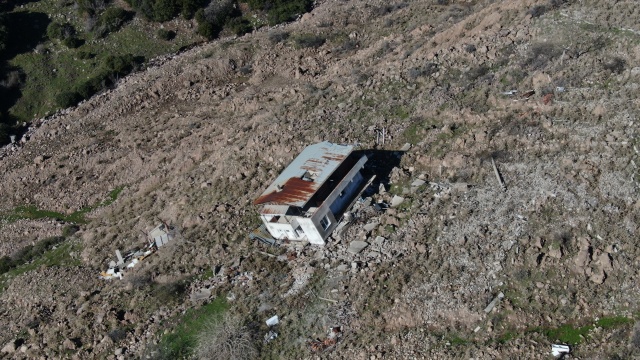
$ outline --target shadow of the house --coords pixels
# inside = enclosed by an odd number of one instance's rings
[[[369,159],[362,171],[365,178],[370,178],[375,175],[375,178],[368,187],[362,194],[362,196],[370,196],[378,192],[381,183],[385,188],[389,190],[391,173],[393,169],[400,166],[401,159],[405,152],[398,150],[383,150],[372,149],[368,150],[358,150],[353,152],[357,156],[365,155]]]

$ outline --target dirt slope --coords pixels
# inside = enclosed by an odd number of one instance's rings
[[[235,295],[229,309],[247,321],[264,358],[549,358],[551,342],[568,341],[579,358],[632,357],[640,353],[638,326],[638,224],[640,207],[637,168],[639,161],[637,93],[640,81],[638,11],[633,2],[569,1],[517,1],[439,2],[427,0],[402,3],[359,1],[326,1],[294,24],[208,44],[156,62],[146,70],[123,79],[116,88],[38,124],[23,143],[0,152],[1,212],[10,213],[23,204],[67,214],[105,201],[113,189],[124,189],[112,204],[95,208],[74,238],[70,255],[76,266],[41,266],[12,278],[0,296],[0,343],[7,358],[126,358],[154,354],[154,346],[184,310],[194,306],[188,295],[209,287],[215,296]],[[409,142],[411,149],[392,157],[399,163],[389,175],[386,190],[373,198],[389,201],[394,193],[406,197],[402,206],[382,214],[369,214],[322,250],[311,246],[274,250],[285,262],[257,252],[272,251],[245,238],[258,221],[252,201],[306,145],[323,140],[359,144],[361,148],[397,151]],[[115,252],[143,242],[141,233],[154,227],[160,218],[179,227],[183,238],[136,269],[127,281],[105,283],[97,278]],[[53,220],[21,220],[2,225],[0,255],[8,255],[45,237],[59,234],[63,225]],[[327,326],[341,326],[343,336],[328,352],[312,353],[306,340],[325,337]],[[262,345],[263,321],[275,313],[284,318],[277,341]],[[356,256],[345,251],[352,240],[367,240],[371,247]],[[235,270],[222,277],[204,275],[217,266]],[[187,279],[190,287],[176,295],[167,289]],[[498,183],[491,163],[493,158],[505,182],[506,192]],[[488,314],[483,310],[501,291],[505,296]],[[385,145],[376,144],[376,128],[387,132]],[[374,220],[381,224],[370,232],[363,227]],[[427,183],[411,187],[417,178]],[[557,331],[566,324],[569,335]],[[251,280],[236,277],[249,272]]]

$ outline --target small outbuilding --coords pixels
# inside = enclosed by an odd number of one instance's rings
[[[261,195],[253,203],[257,205],[263,205],[260,216],[268,232],[277,240],[306,240],[313,244],[324,245],[326,239],[336,227],[341,216],[360,191],[365,179],[361,171],[368,159],[365,155],[355,155],[353,145],[340,145],[325,141],[306,147]]]

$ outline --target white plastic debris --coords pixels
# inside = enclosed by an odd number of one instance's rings
[[[118,270],[117,272],[115,268],[111,268],[106,271],[107,272],[102,272],[100,276],[100,278],[107,280],[117,278],[121,280],[123,276],[121,272]]]
[[[274,316],[266,320],[266,324],[269,326],[274,326],[278,324],[279,323],[279,319],[277,315]]]
[[[136,258],[135,258],[125,267],[128,268],[132,268],[136,266],[139,262],[140,261]]]
[[[552,347],[552,354],[554,357],[558,357],[570,353],[570,347],[567,345],[557,344],[553,344]]]

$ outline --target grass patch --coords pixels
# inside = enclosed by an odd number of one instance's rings
[[[58,0],[43,0],[35,2],[27,3],[6,15],[17,24],[38,22],[38,27],[26,25],[21,27],[17,25],[10,29],[12,38],[21,38],[26,37],[31,40],[22,45],[12,45],[5,54],[8,64],[13,68],[20,69],[26,79],[20,90],[20,97],[13,103],[4,104],[11,115],[20,121],[29,121],[33,118],[50,114],[61,106],[59,99],[62,94],[76,91],[88,81],[100,77],[103,71],[100,64],[105,57],[130,55],[134,57],[147,59],[176,51],[183,47],[196,43],[199,39],[188,33],[177,33],[170,43],[157,38],[156,34],[161,25],[142,21],[130,22],[101,39],[96,39],[93,33],[85,31],[87,19],[81,16],[75,16],[75,11],[69,7],[61,6]],[[47,39],[45,31],[48,23],[63,16],[77,32],[74,36],[77,47],[69,47],[60,41]]]
[[[4,220],[6,222],[13,222],[22,219],[38,220],[39,219],[53,219],[78,224],[83,224],[88,222],[85,217],[85,214],[97,208],[111,205],[118,197],[124,188],[124,186],[120,186],[113,190],[109,193],[107,199],[93,206],[86,207],[67,215],[59,212],[39,209],[34,205],[18,206],[11,213],[0,214],[0,220]]]
[[[426,136],[428,131],[437,129],[442,126],[431,119],[424,120],[422,119],[416,119],[405,129],[402,135],[406,142],[410,143],[414,145],[424,140]]]
[[[543,329],[540,331],[552,341],[557,340],[561,342],[573,345],[577,345],[583,341],[589,336],[589,332],[595,328],[600,327],[604,329],[611,329],[625,326],[633,322],[635,320],[622,316],[616,316],[612,317],[607,317],[599,319],[593,324],[577,327],[570,324],[566,324],[557,328]]]
[[[511,331],[507,331],[501,335],[497,340],[498,343],[503,344],[508,342],[517,337],[517,335],[515,332]]]
[[[205,325],[213,319],[219,318],[229,307],[224,297],[220,296],[211,302],[197,309],[189,309],[182,318],[174,331],[162,337],[159,344],[159,349],[161,354],[161,358],[171,359],[188,358],[192,355],[197,343],[197,334],[204,329]]]
[[[623,316],[616,316],[614,317],[602,318],[597,321],[596,320],[596,325],[604,329],[609,329],[614,328],[621,327],[625,325],[633,323],[634,320]]]
[[[576,345],[582,342],[588,335],[588,333],[595,327],[592,325],[588,325],[580,327],[574,327],[568,323],[557,328],[546,329],[541,332],[546,336],[552,341],[558,341],[572,345]]]
[[[452,346],[458,346],[467,344],[469,341],[459,336],[455,336],[449,341]]]
[[[60,244],[54,245],[49,249],[41,253],[34,254],[34,257],[30,258],[28,263],[24,263],[16,267],[10,269],[0,276],[0,294],[7,287],[11,280],[17,276],[41,267],[63,266],[72,267],[81,265],[81,261],[77,258],[71,256],[72,253],[78,253],[81,249],[80,243],[67,240]],[[38,244],[34,249],[41,244]]]

